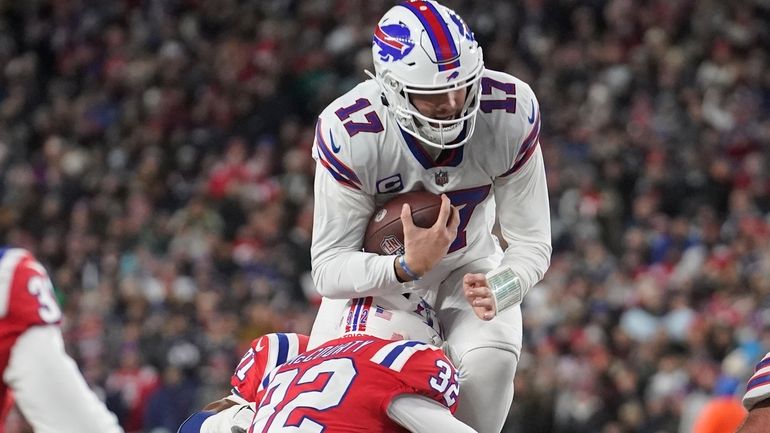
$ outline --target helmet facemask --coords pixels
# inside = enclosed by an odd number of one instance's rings
[[[388,105],[388,109],[394,116],[398,124],[404,131],[426,144],[441,149],[451,149],[459,147],[465,144],[474,131],[476,118],[480,103],[480,88],[479,84],[484,68],[481,62],[472,75],[464,81],[441,87],[426,87],[405,83],[401,80],[395,79],[390,71],[386,71],[377,77],[366,71],[379,85],[382,90]],[[468,89],[460,114],[451,119],[442,120],[429,117],[421,113],[411,102],[411,95],[422,95],[441,94],[463,88]],[[465,135],[462,139],[456,140],[465,129]]]

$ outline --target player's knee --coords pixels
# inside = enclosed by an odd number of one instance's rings
[[[460,359],[458,369],[460,373],[461,393],[474,399],[483,398],[476,395],[495,396],[494,398],[510,402],[513,397],[514,378],[519,357],[513,352],[497,348],[478,348],[466,352]]]
[[[518,356],[514,352],[498,348],[485,347],[469,350],[460,357],[460,391],[459,404],[456,417],[480,433],[497,433],[501,431],[513,400],[514,386],[513,380],[518,360]]]
[[[479,381],[488,385],[493,384],[508,386],[513,386],[513,380],[518,362],[518,358],[517,354],[511,351],[497,348],[485,347],[471,350],[461,355],[459,367],[461,382],[475,381]]]

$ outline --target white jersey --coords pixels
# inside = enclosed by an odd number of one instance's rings
[[[754,373],[747,383],[746,392],[743,398],[743,404],[747,410],[751,410],[754,405],[766,399],[770,398],[770,352],[756,365]]]
[[[412,283],[417,288],[437,287],[451,271],[475,260],[499,254],[501,249],[491,230],[498,216],[503,235],[508,244],[501,266],[510,267],[521,280],[524,292],[541,279],[548,266],[551,252],[549,206],[541,151],[539,147],[540,111],[535,95],[526,83],[508,74],[486,70],[481,81],[480,108],[473,137],[460,148],[444,151],[434,160],[412,136],[404,132],[390,115],[382,100],[380,88],[373,80],[363,82],[328,106],[319,117],[313,151],[317,164],[315,182],[315,208],[312,253],[313,279],[320,294],[332,298],[345,298],[392,293],[405,287],[398,282],[394,269],[394,257],[361,252],[364,231],[374,208],[396,195],[415,190],[426,190],[437,194],[446,193],[453,205],[459,207],[460,223],[457,236],[444,259],[420,280]],[[465,130],[458,139],[464,138]]]

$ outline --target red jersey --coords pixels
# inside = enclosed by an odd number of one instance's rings
[[[277,367],[291,360],[301,353],[306,352],[309,337],[301,334],[287,333],[274,333],[265,335],[253,340],[249,349],[242,358],[231,378],[232,392],[250,402],[259,402],[268,383],[268,374]]]
[[[16,339],[32,326],[55,324],[59,323],[61,316],[61,311],[55,297],[51,281],[42,265],[27,250],[16,248],[0,248],[0,374],[4,373],[9,361],[12,349]],[[8,391],[6,384],[0,380],[0,402],[6,402]]]
[[[348,433],[368,432],[399,433],[407,431],[388,417],[387,410],[393,398],[403,394],[418,394],[433,399],[455,412],[459,390],[458,377],[455,367],[440,348],[413,340],[389,341],[370,336],[341,337],[298,356],[272,372],[265,393],[250,429],[250,433],[268,433],[292,430],[305,432]]]

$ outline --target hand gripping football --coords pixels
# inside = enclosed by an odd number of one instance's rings
[[[386,202],[381,207],[376,209],[370,220],[365,233],[363,246],[365,251],[383,255],[404,254],[404,242],[403,227],[400,217],[403,203],[410,204],[413,220],[416,226],[429,229],[436,221],[440,212],[441,200],[439,195],[424,191],[415,191],[398,195]]]

